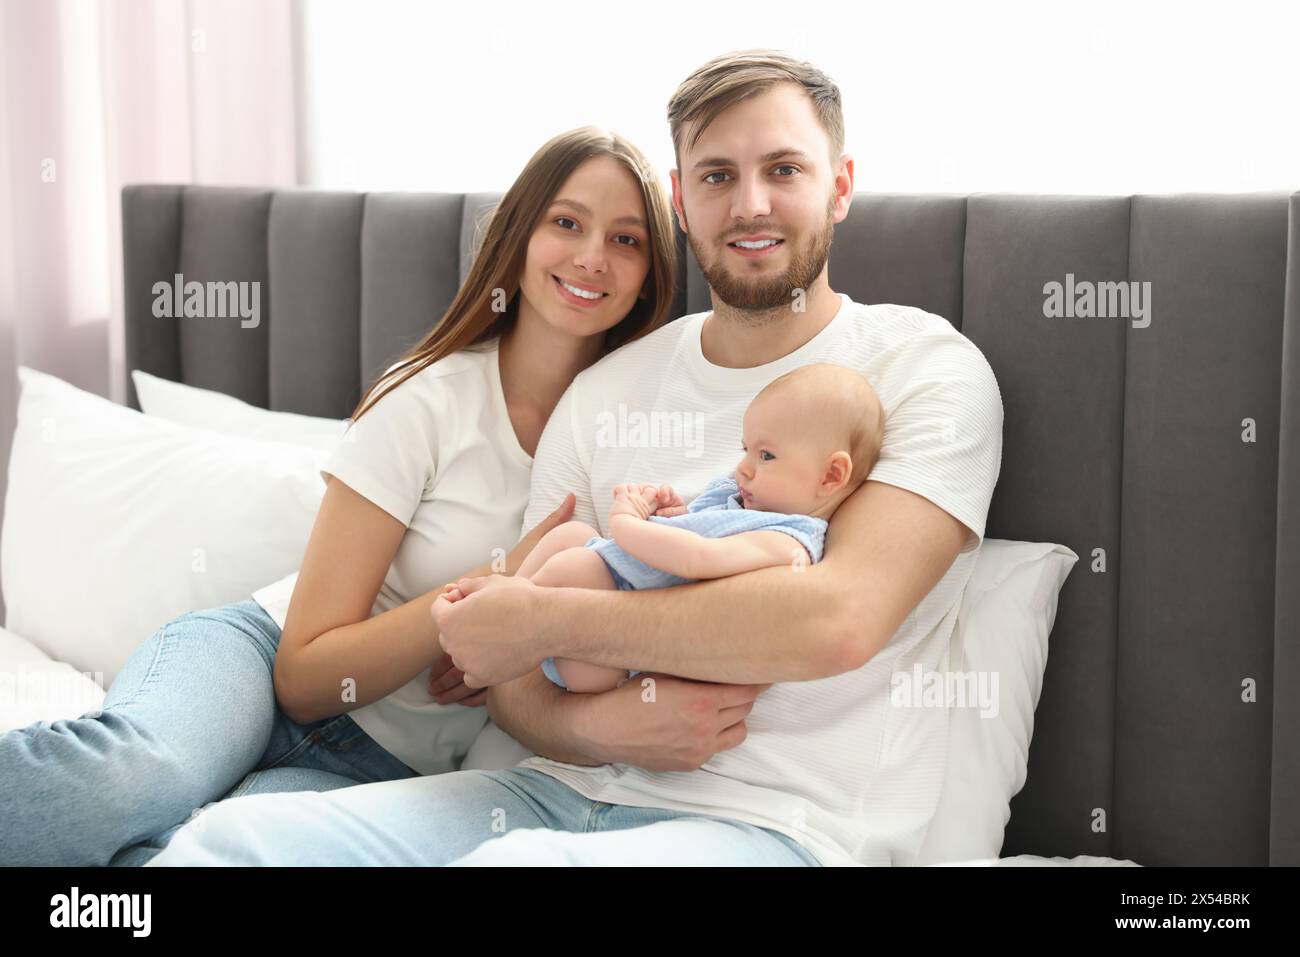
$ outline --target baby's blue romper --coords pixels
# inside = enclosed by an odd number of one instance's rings
[[[712,480],[689,505],[686,514],[674,516],[650,516],[649,521],[687,529],[708,538],[717,538],[758,530],[777,530],[790,535],[806,548],[813,564],[821,560],[824,550],[824,539],[828,524],[824,519],[809,516],[778,513],[744,508],[737,483],[731,474]],[[618,590],[638,590],[669,587],[694,581],[655,568],[628,554],[611,538],[593,536],[584,545],[603,557]],[[553,657],[543,661],[543,672],[557,685],[567,688],[558,672]],[[628,677],[635,676],[640,671],[631,670]]]

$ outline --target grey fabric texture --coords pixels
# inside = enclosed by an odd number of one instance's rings
[[[905,302],[944,316],[982,349],[998,377],[1005,409],[1003,464],[986,531],[987,537],[1064,543],[1081,556],[1061,593],[1024,789],[1014,798],[1002,855],[1127,857],[1144,864],[1300,864],[1300,701],[1284,689],[1300,684],[1300,194],[1134,196],[902,195],[861,193],[830,247],[832,286],[862,302]],[[342,418],[350,415],[363,388],[427,332],[449,305],[466,274],[481,225],[501,194],[410,194],[137,185],[123,189],[127,367],[226,393],[266,408]],[[259,281],[264,291],[257,329],[231,319],[155,318],[151,286],[180,272],[186,281]],[[1149,325],[1128,317],[1048,316],[1046,284],[1068,282],[1150,284]],[[679,230],[683,267],[672,317],[710,308],[708,288]]]

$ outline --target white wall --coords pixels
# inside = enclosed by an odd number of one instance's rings
[[[750,46],[774,46],[816,63],[839,83],[845,99],[848,151],[854,155],[860,191],[998,191],[1124,194],[1142,192],[1300,189],[1297,47],[1300,7],[1293,3],[1201,3],[853,2],[747,0],[742,3],[680,2],[473,3],[431,4],[383,0],[356,5],[306,0],[305,40],[311,184],[339,189],[504,190],[536,147],[562,129],[590,123],[615,129],[639,144],[665,174],[673,159],[664,116],[668,97],[689,71],[718,53]]]

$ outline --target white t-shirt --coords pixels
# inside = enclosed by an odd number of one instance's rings
[[[700,348],[700,332],[708,312],[686,316],[612,353],[577,376],[553,413],[537,449],[526,527],[532,527],[568,489],[577,493],[576,517],[604,533],[614,485],[628,481],[669,482],[689,501],[716,475],[735,466],[741,455],[741,423],[746,406],[767,383],[796,367],[819,360],[840,363],[867,375],[888,414],[882,453],[868,479],[912,490],[958,518],[973,532],[948,572],[872,659],[854,671],[814,681],[777,683],[756,699],[742,745],[718,753],[695,772],[660,772],[619,764],[590,768],[533,756],[519,763],[556,777],[590,799],[616,804],[657,807],[732,818],[785,833],[809,849],[824,864],[906,865],[915,859],[938,802],[947,754],[947,708],[891,708],[890,677],[919,663],[926,672],[946,668],[948,645],[960,598],[982,542],[987,511],[1001,463],[1002,403],[995,377],[980,350],[942,318],[909,306],[857,304],[843,295],[840,310],[825,328],[801,348],[767,365],[737,369],[710,364]],[[630,660],[619,665],[641,669],[644,663]]]
[[[353,423],[322,469],[408,526],[371,610],[371,617],[408,602],[479,565],[503,557],[514,546],[528,497],[532,458],[520,447],[508,414],[500,380],[497,339],[473,350],[464,350],[436,362],[389,392]],[[428,668],[386,697],[349,712],[356,723],[390,753],[423,775],[456,769],[488,719],[486,708],[438,704],[427,692]],[[296,573],[254,593],[253,597],[283,629]]]

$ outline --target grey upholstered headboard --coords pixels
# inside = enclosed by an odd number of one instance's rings
[[[1014,801],[1003,854],[1106,855],[1151,864],[1300,864],[1300,596],[1300,194],[1106,197],[860,194],[835,235],[831,257],[832,286],[859,301],[909,303],[943,315],[981,348],[997,374],[1005,406],[1004,458],[986,532],[990,538],[1063,542],[1081,556],[1061,595],[1024,789]],[[229,393],[262,407],[339,418],[349,415],[363,388],[441,315],[464,275],[476,217],[496,195],[382,194],[142,185],[123,190],[127,367]],[[155,318],[152,286],[181,273],[186,281],[257,280],[263,284],[261,322],[253,329],[232,320]],[[1069,281],[1151,283],[1151,322],[1143,328],[1118,318],[1045,317],[1045,283]],[[708,308],[707,287],[692,261],[682,281],[675,315]]]

